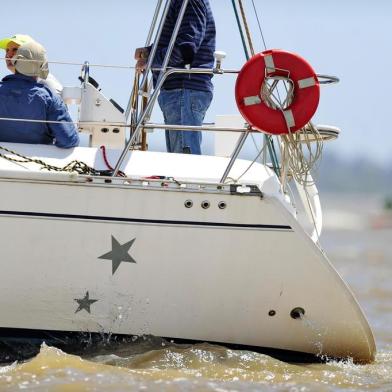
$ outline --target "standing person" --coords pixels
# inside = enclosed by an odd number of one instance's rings
[[[38,78],[45,79],[49,71],[44,48],[34,40],[20,46],[11,60],[12,64],[15,68],[15,74],[7,75],[0,83],[0,117],[4,118],[0,121],[0,141],[7,142],[41,144],[52,144],[62,148],[70,148],[79,145],[79,136],[65,105],[60,97],[45,85],[39,82]],[[5,118],[23,120],[43,120],[37,122],[4,120]]]
[[[216,36],[215,24],[210,5],[209,0],[189,0],[185,13],[170,59],[168,66],[176,68],[213,68]],[[212,75],[202,74],[176,74],[169,77],[163,85],[158,100],[160,106],[163,113],[165,124],[178,125],[191,125],[198,126],[202,125],[206,112],[211,102],[213,95]],[[166,131],[167,152],[201,154],[202,133],[198,131]],[[183,0],[172,0],[158,45],[158,49],[153,61],[153,67],[158,68],[162,66]],[[145,69],[151,48],[137,48],[135,54],[137,71],[141,72]],[[155,86],[159,72],[154,72],[153,77]]]
[[[6,52],[5,58],[7,68],[12,72],[15,73],[15,68],[11,60],[15,56],[16,52],[21,45],[34,41],[34,39],[28,35],[20,34],[15,34],[17,35],[0,40],[0,49],[4,49]],[[45,79],[38,80],[45,84],[60,96],[63,89],[63,87],[59,81],[49,72]]]

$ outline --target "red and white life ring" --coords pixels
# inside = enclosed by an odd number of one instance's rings
[[[253,128],[271,134],[287,134],[291,132],[295,132],[303,127],[310,121],[318,106],[320,95],[320,86],[316,73],[308,62],[298,55],[286,51],[274,49],[263,52],[254,56],[244,65],[239,74],[236,82],[235,93],[237,105],[242,115]],[[291,80],[294,88],[292,101],[286,109],[273,109],[263,100],[261,92],[265,79],[271,76],[281,76]]]

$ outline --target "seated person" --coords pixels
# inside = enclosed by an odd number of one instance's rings
[[[35,40],[28,35],[16,34],[14,36],[0,40],[0,48],[6,50],[6,56],[5,56],[7,68],[13,73],[15,73],[15,68],[11,60],[16,53],[17,49],[23,44],[33,41]],[[62,91],[63,87],[59,81],[50,73],[49,73],[46,79],[39,79],[39,81],[45,84],[55,92],[60,95]]]
[[[60,97],[45,85],[39,82],[38,78],[45,79],[49,71],[47,62],[45,49],[38,43],[33,40],[20,46],[11,61],[15,69],[15,74],[7,75],[0,83],[0,119],[0,141],[18,143],[51,144],[64,148],[70,148],[79,145],[79,136],[65,105]],[[3,120],[4,118],[17,119],[22,121]],[[43,122],[27,121],[22,120],[43,120]]]

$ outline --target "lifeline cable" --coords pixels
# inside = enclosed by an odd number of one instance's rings
[[[264,35],[262,30],[261,25],[258,14],[258,12],[255,6],[254,0],[252,0],[252,3],[255,14],[257,21],[259,29],[263,43],[265,51],[266,50],[267,50],[266,42],[264,38]]]

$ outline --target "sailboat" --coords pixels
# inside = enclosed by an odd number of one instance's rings
[[[228,70],[223,67],[224,53],[217,52],[214,69],[169,69],[170,50],[165,59],[157,86],[152,90],[148,79],[152,64],[137,82],[127,109],[123,111],[100,91],[91,78],[89,63],[83,65],[82,86],[63,89],[64,101],[79,105],[78,129],[89,134],[89,146],[66,150],[46,145],[1,143],[0,175],[1,207],[0,341],[3,347],[28,343],[67,343],[66,336],[157,336],[180,342],[208,342],[255,350],[292,361],[351,358],[355,363],[368,363],[374,360],[376,350],[373,333],[354,295],[330,262],[319,241],[322,225],[322,214],[318,192],[301,148],[336,138],[340,132],[336,127],[312,125],[311,118],[317,108],[319,84],[336,82],[336,78],[315,74],[305,60],[289,52],[274,49],[253,55],[246,32],[242,0],[232,0],[248,60],[241,70]],[[215,124],[198,127],[170,126],[148,122],[164,79],[177,72],[208,73],[220,77],[237,73],[236,98],[241,116],[220,117]],[[173,154],[147,151],[145,139],[150,129],[214,131],[217,146],[215,155]],[[170,0],[158,0],[146,44],[156,48]],[[258,158],[253,161],[237,158],[248,136],[262,131],[264,135]],[[273,98],[280,83],[288,85],[286,103],[278,102]],[[188,0],[184,0],[172,39],[174,43]],[[306,213],[310,230],[298,218],[299,204]],[[310,73],[303,76],[294,74],[296,61]],[[297,192],[291,192],[291,183],[296,184]]]

